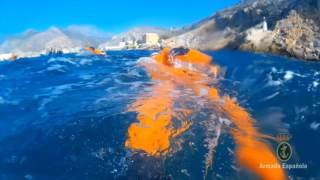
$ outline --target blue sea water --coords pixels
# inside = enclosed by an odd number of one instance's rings
[[[0,179],[49,179],[213,179],[232,179],[255,178],[252,174],[240,165],[234,155],[234,143],[228,132],[223,129],[214,152],[213,164],[205,177],[204,172],[204,159],[208,150],[205,143],[207,128],[212,128],[204,120],[193,118],[193,126],[181,136],[183,140],[182,148],[173,153],[159,157],[152,157],[140,152],[135,152],[124,147],[129,125],[136,121],[136,113],[126,111],[128,107],[142,93],[147,91],[153,83],[145,69],[137,65],[140,58],[149,56],[154,52],[148,51],[114,51],[105,56],[84,56],[73,54],[58,56],[44,56],[33,58],[24,58],[13,62],[7,61],[0,62]],[[287,175],[296,178],[320,178],[320,76],[320,64],[268,55],[225,50],[213,52],[207,52],[222,69],[220,81],[216,83],[222,94],[236,98],[239,103],[248,110],[256,122],[256,126],[261,132],[275,136],[282,132],[290,133],[292,137],[289,142],[293,149],[293,154],[288,163],[304,163],[308,165],[307,169],[286,170]],[[270,141],[269,143],[275,151],[277,143]],[[210,113],[210,108],[200,113]],[[201,121],[205,124],[197,123]]]

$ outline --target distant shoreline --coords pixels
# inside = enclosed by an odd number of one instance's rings
[[[265,55],[270,56],[277,57],[285,59],[290,59],[296,61],[303,61],[313,63],[311,62],[318,63],[318,61],[314,61],[296,58],[296,57],[286,55],[282,55],[268,52],[257,51],[247,50],[238,49],[230,48],[221,48],[223,49],[209,50],[211,49],[204,50],[200,50],[208,53],[213,52],[232,51],[236,51],[246,53],[261,55]],[[60,55],[39,54],[34,54],[31,56],[18,56],[16,60],[22,59],[25,58],[36,58],[42,56],[52,56],[57,57],[65,55],[74,55],[78,54],[80,56],[98,56],[93,54],[89,55],[82,55],[77,53],[79,52],[70,52],[68,53],[64,53]],[[129,51],[147,51],[156,52],[161,50],[159,49],[121,49],[116,50],[108,50],[107,53],[110,52],[119,52],[124,51],[122,52]],[[15,61],[11,59],[10,59],[8,55],[9,54],[0,54],[0,62],[3,61]]]

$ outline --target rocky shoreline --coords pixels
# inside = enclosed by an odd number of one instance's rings
[[[240,45],[239,49],[252,51],[263,52],[270,52],[274,54],[278,54],[296,58],[301,59],[317,61],[320,60],[320,39],[319,28],[312,19],[306,19],[302,17],[293,9],[285,19],[278,21],[273,31],[263,32],[258,28],[253,28],[246,32],[246,41]],[[253,36],[257,36],[255,38],[259,40],[256,43]]]
[[[303,1],[295,0],[245,0],[235,6],[222,11],[202,21],[191,26],[182,33],[178,35],[165,40],[164,46],[176,47],[177,46],[185,46],[205,50],[215,50],[223,48],[239,49],[247,51],[262,52],[283,55],[300,59],[316,61],[320,61],[320,0],[307,0]],[[269,26],[267,31],[263,30],[262,24],[264,17]]]

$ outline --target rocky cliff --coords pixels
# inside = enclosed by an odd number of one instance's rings
[[[164,46],[185,46],[205,50],[210,49],[231,48],[255,51],[268,52],[295,57],[302,59],[313,60],[320,60],[320,12],[319,8],[320,4],[319,0],[245,0],[234,6],[219,12],[214,15],[203,20],[186,28],[184,32],[178,35],[168,39],[164,42]],[[264,16],[269,27],[269,31],[264,31],[261,26]]]

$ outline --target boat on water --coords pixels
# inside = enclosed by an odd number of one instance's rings
[[[52,49],[47,50],[46,54],[50,56],[61,55],[63,54],[63,51],[58,49],[50,48]]]
[[[87,47],[83,49],[86,50],[86,51],[91,53],[95,55],[106,55],[106,52],[100,49],[97,49],[91,46],[92,47]]]
[[[14,54],[13,55],[12,53],[9,59],[9,60],[14,61],[18,59],[18,55]]]
[[[16,54],[12,53],[7,53],[9,54],[0,54],[0,61],[9,60],[10,61],[14,61],[18,59],[20,57]]]

